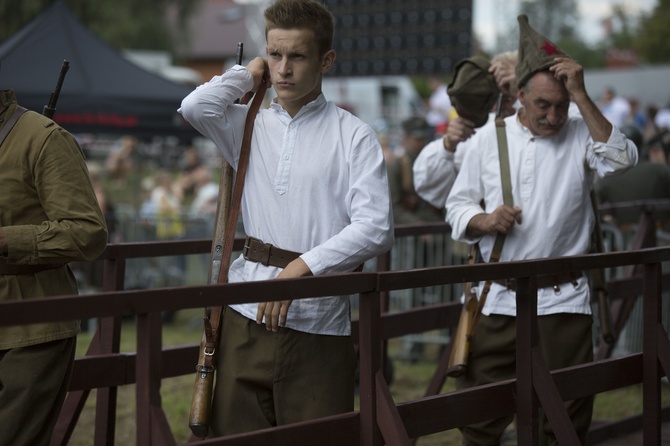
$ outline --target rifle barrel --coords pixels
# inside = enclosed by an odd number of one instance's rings
[[[52,118],[56,110],[56,106],[64,80],[66,74],[69,69],[69,60],[64,60],[62,65],[55,89],[52,93],[49,101],[48,105],[44,106],[42,115]]]

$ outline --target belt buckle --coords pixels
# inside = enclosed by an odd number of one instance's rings
[[[256,243],[263,244],[263,242],[259,239],[254,237],[248,236],[247,235],[242,251],[243,257],[247,260],[254,260],[250,258],[248,254],[252,243]]]

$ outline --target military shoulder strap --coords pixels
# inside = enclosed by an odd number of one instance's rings
[[[23,113],[27,111],[24,107],[17,106],[14,112],[11,116],[7,122],[0,131],[0,147],[7,136]]]
[[[409,155],[406,153],[404,153],[399,160],[401,172],[401,180],[402,190],[404,194],[412,193],[413,189],[413,182],[412,175],[413,177],[412,168],[412,162]]]
[[[513,204],[512,188],[508,148],[504,118],[499,113],[495,120],[499,157],[500,168],[503,198],[503,204],[512,208]],[[483,309],[491,284],[492,280],[487,280],[484,285],[481,292],[477,310],[470,330],[470,335],[473,336]],[[501,233],[497,233],[489,260],[489,263],[499,262],[505,239],[505,234]]]
[[[508,147],[506,135],[506,131],[504,119],[499,114],[495,121],[498,147],[503,199],[503,204],[513,208],[513,202],[511,178],[509,159]],[[498,233],[496,238],[491,256],[490,262],[499,260],[501,253],[505,237],[503,233]]]

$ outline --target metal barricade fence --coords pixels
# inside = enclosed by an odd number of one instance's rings
[[[184,213],[170,217],[142,216],[131,207],[121,205],[116,208],[116,228],[113,242],[134,243],[167,240],[176,240],[209,238],[213,237],[214,223],[213,218],[194,217]],[[208,270],[209,253],[195,255],[128,259],[125,274],[125,288],[129,290],[200,284],[206,283]],[[80,292],[84,293],[100,291],[102,276],[102,262],[94,262],[87,265],[79,262],[71,265],[79,284]]]
[[[452,240],[449,233],[437,233],[418,236],[411,236],[397,237],[391,252],[391,270],[406,270],[438,266],[465,264],[469,253],[468,245]],[[412,289],[397,290],[389,295],[388,312],[402,311],[416,307],[445,303],[461,298],[463,290],[463,284],[453,284]],[[435,344],[446,345],[450,339],[448,330],[408,335],[402,338],[402,350],[397,353],[397,359],[415,360],[422,359],[425,344]],[[364,266],[364,271],[377,271],[377,265],[376,258],[367,262]],[[357,315],[358,305],[357,296],[351,296],[352,312]]]

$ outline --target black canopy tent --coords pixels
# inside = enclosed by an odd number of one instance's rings
[[[21,105],[41,113],[55,88],[63,61],[68,59],[70,67],[61,89],[54,120],[72,133],[125,134],[147,137],[159,135],[187,138],[199,135],[177,112],[181,101],[192,89],[149,72],[129,61],[79,22],[62,0],[58,0],[28,24],[0,45],[0,88],[14,90]]]

